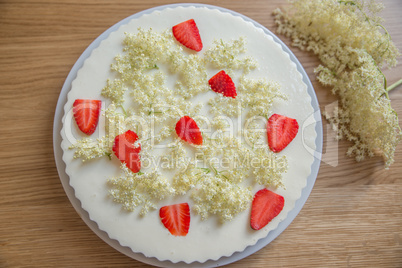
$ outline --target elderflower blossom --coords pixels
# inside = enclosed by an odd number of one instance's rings
[[[184,195],[190,190],[194,188],[197,184],[199,180],[203,177],[205,173],[203,169],[197,167],[194,162],[188,164],[186,168],[181,170],[177,173],[175,175],[173,179],[173,186],[177,193],[177,194]]]
[[[166,155],[166,158],[170,164],[166,167],[169,169],[175,169],[184,170],[187,168],[186,155],[186,151],[183,143],[177,139],[175,143],[169,146],[169,148]]]
[[[194,208],[195,210],[204,220],[208,218],[210,214],[214,214],[218,215],[221,222],[230,221],[239,213],[243,211],[248,207],[253,196],[251,189],[230,182],[223,176],[210,174],[205,174],[198,184],[196,190],[192,192],[191,196],[195,203]]]
[[[208,91],[210,89],[207,82],[208,80],[205,61],[201,56],[192,54],[185,58],[181,58],[180,65],[175,68],[173,72],[178,74],[180,78],[176,83],[176,93],[180,94],[183,98],[187,99],[191,98],[200,93]]]
[[[111,154],[111,150],[107,137],[103,137],[95,140],[89,138],[85,138],[80,140],[77,140],[77,142],[69,147],[71,149],[76,149],[74,152],[74,158],[82,158],[83,162],[87,160],[93,159],[98,157],[105,156],[105,155],[110,156]]]
[[[160,71],[154,73],[144,74],[141,75],[134,80],[131,81],[132,86],[132,90],[130,92],[133,102],[137,104],[141,115],[149,115],[155,110],[153,110],[155,106],[163,107],[165,103],[164,97],[172,94],[171,90],[168,89],[165,85],[165,75]]]
[[[132,34],[126,33],[126,37],[123,42],[124,47],[123,51],[125,55],[118,55],[115,61],[112,65],[112,69],[118,72],[122,76],[123,80],[128,81],[132,74],[131,70],[145,72],[151,69],[157,68],[158,64],[167,62],[172,55],[180,54],[182,48],[174,44],[171,31],[167,31],[160,33],[151,29],[146,30],[139,28],[136,34]]]
[[[114,103],[118,104],[122,104],[124,101],[124,94],[127,90],[127,88],[124,84],[120,79],[116,79],[112,80],[108,79],[106,80],[107,85],[102,89],[101,94],[103,96],[107,98],[110,98]]]
[[[229,117],[221,116],[215,116],[212,121],[210,125],[218,130],[222,130],[227,129],[229,128],[231,124],[230,119],[227,118]]]
[[[210,110],[213,115],[218,116],[224,114],[224,115],[233,116],[237,116],[241,115],[244,102],[241,101],[241,98],[240,93],[236,98],[226,97],[221,94],[216,94],[216,96],[208,101],[208,103],[210,106]]]
[[[106,132],[110,139],[110,143],[113,143],[114,138],[118,135],[125,132],[128,129],[126,125],[126,120],[124,115],[118,111],[116,105],[112,104],[108,106],[109,107],[105,110],[106,126]]]
[[[244,137],[246,141],[251,147],[252,149],[266,146],[265,142],[266,136],[266,120],[268,120],[264,117],[258,116],[254,116],[249,119],[246,124],[242,134]]]
[[[271,151],[269,151],[263,148],[256,148],[255,153],[259,156],[258,161],[255,162],[253,171],[254,179],[256,182],[267,187],[272,187],[276,188],[280,187],[284,187],[282,180],[282,174],[287,172],[287,167],[288,165],[286,156],[279,156]]]
[[[249,116],[268,116],[272,107],[273,103],[279,100],[285,100],[287,99],[286,95],[282,93],[280,89],[280,85],[276,82],[270,81],[263,79],[250,79],[245,77],[241,77],[239,84],[238,89],[241,94],[242,99],[245,103],[245,107],[250,108],[249,112]]]
[[[112,187],[109,192],[115,202],[121,203],[124,209],[130,211],[134,211],[136,207],[142,205],[140,215],[144,215],[151,209],[156,209],[157,207],[156,203],[160,200],[164,199],[175,194],[175,192],[166,178],[161,175],[157,170],[141,174],[135,173],[137,174],[132,173],[124,164],[120,167],[124,172],[124,176],[112,178],[108,180]]]
[[[335,75],[329,71],[329,69],[322,66],[317,68],[318,78],[322,83],[333,87],[333,92],[339,95],[342,106],[332,115],[328,114],[324,114],[333,125],[337,127],[339,140],[343,138],[354,142],[354,145],[348,149],[347,155],[354,155],[359,162],[367,156],[372,156],[379,151],[385,157],[387,166],[391,165],[395,148],[401,137],[397,117],[391,106],[390,100],[385,96],[383,88],[383,77],[379,71],[372,58],[363,50],[353,50],[349,51],[345,49],[345,53],[354,53],[358,54],[359,62],[361,66],[350,71]],[[366,89],[366,91],[357,90],[362,84]],[[347,123],[350,127],[345,127]]]
[[[238,56],[246,52],[245,46],[246,42],[244,36],[236,40],[232,40],[231,42],[225,42],[221,39],[219,40],[215,40],[212,47],[205,52],[205,57],[206,61],[216,68],[219,69],[224,69],[230,74],[235,70],[243,70],[244,74],[246,74],[257,67],[257,62],[251,57],[238,58],[240,57]]]
[[[200,154],[197,154],[199,160],[201,160],[209,165],[215,172],[225,176],[227,180],[235,184],[241,183],[248,177],[251,167],[249,163],[253,153],[239,138],[232,137],[221,134],[201,148],[197,149]],[[219,159],[216,159],[219,155],[223,156]],[[217,169],[221,168],[221,170]]]
[[[386,79],[379,67],[387,65],[391,67],[396,65],[396,58],[399,54],[388,33],[382,25],[382,19],[376,15],[384,7],[374,1],[366,1],[298,0],[292,2],[291,7],[285,12],[279,9],[274,12],[278,33],[286,35],[292,39],[292,45],[301,49],[314,52],[319,58],[322,64],[314,70],[319,81],[323,84],[332,87],[332,92],[338,96],[340,101],[340,107],[332,114],[325,113],[324,115],[330,122],[337,133],[337,137],[348,139],[355,144],[346,152],[350,156],[355,156],[357,161],[363,160],[366,156],[381,155],[384,159],[386,169],[393,163],[395,149],[401,138],[401,133],[396,112],[392,109],[387,90]]]

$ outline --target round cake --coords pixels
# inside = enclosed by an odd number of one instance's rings
[[[239,252],[263,239],[283,221],[299,199],[311,173],[317,135],[311,96],[296,65],[278,43],[261,28],[235,14],[211,7],[191,6],[175,6],[157,10],[132,19],[107,36],[85,61],[72,84],[64,110],[62,137],[63,160],[75,195],[92,221],[112,239],[136,253],[163,261],[192,263],[218,259]],[[261,211],[271,209],[271,203],[260,210],[260,196],[268,192],[282,201],[280,208],[260,227]],[[86,100],[92,100],[85,108],[98,113],[90,130],[82,128],[77,109]],[[279,120],[295,134],[283,144],[278,144],[277,127],[272,125]],[[186,225],[173,216],[172,206],[183,204],[189,209]],[[85,112],[79,116],[90,117],[94,116]],[[128,148],[132,154],[126,155]]]

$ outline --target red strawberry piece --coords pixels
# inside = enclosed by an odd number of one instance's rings
[[[281,212],[284,206],[284,199],[282,196],[275,193],[267,189],[262,189],[257,192],[254,197],[252,204],[250,223],[251,227],[255,230],[259,230],[266,226],[267,224]]]
[[[299,126],[296,120],[282,115],[277,114],[273,114],[268,120],[267,126],[267,130],[268,142],[270,149],[274,152],[279,152],[283,150],[295,137],[298,131]]]
[[[117,157],[121,162],[125,163],[128,168],[135,173],[139,172],[141,168],[141,163],[139,154],[141,150],[141,145],[140,147],[139,143],[137,148],[134,144],[138,139],[138,137],[136,133],[130,130],[129,130],[124,133],[117,136],[115,138],[113,146],[113,151]]]
[[[175,129],[178,136],[183,140],[191,144],[198,145],[202,145],[203,141],[203,140],[200,129],[196,123],[192,118],[188,116],[183,116],[176,124],[176,125]]]
[[[179,42],[186,47],[190,49],[194,50],[198,52],[202,50],[203,46],[197,25],[193,19],[192,19],[185,21],[176,25],[172,27],[172,31],[174,36],[178,42]]]
[[[172,235],[177,236],[186,236],[189,230],[190,224],[190,209],[188,203],[182,203],[166,206],[160,208],[159,215],[163,224],[169,231]]]
[[[73,113],[74,117],[79,129],[85,134],[90,135],[94,133],[98,124],[101,107],[101,100],[81,99],[76,99],[73,104]]]
[[[212,90],[218,93],[222,93],[225,97],[229,97],[236,98],[237,94],[235,85],[230,76],[226,74],[227,73],[223,70],[214,75],[209,81],[209,84]]]

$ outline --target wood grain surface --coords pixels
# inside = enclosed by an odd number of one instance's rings
[[[119,0],[113,1],[87,0],[0,0],[0,225],[0,267],[147,267],[149,266],[125,256],[108,245],[92,232],[81,219],[70,203],[59,179],[54,159],[52,145],[53,140],[52,131],[55,108],[63,84],[70,70],[83,51],[94,39],[111,26],[123,19],[142,10],[177,1],[161,1]],[[389,170],[385,170],[381,158],[375,158],[359,163],[345,156],[349,143],[336,141],[324,120],[324,156],[316,183],[308,200],[298,216],[278,238],[262,250],[228,267],[402,267],[402,143],[398,146],[394,163]],[[275,27],[271,13],[277,7],[283,6],[287,2],[278,0],[220,1],[202,1],[202,3],[216,5],[242,13],[275,32]],[[386,0],[382,16],[386,19],[385,24],[397,47],[402,51],[402,2],[398,0]],[[312,82],[322,110],[337,99],[316,81],[313,70],[319,63],[314,55],[291,48],[306,70]],[[390,84],[402,78],[402,58],[398,57],[400,62],[395,68],[384,71]],[[391,92],[392,105],[398,113],[402,115],[402,86]],[[289,40],[281,36],[282,40],[289,45]]]

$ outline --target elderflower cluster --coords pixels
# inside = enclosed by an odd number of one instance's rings
[[[280,91],[280,86],[277,82],[269,81],[262,79],[254,80],[243,77],[240,81],[238,89],[242,94],[242,99],[245,104],[245,106],[250,108],[249,112],[249,116],[268,116],[270,112],[272,105],[277,101],[282,100],[286,100],[287,96]]]
[[[107,135],[109,138],[110,143],[113,144],[114,138],[118,135],[125,132],[125,131],[129,129],[126,125],[126,120],[124,114],[119,112],[116,105],[112,104],[108,106],[108,107],[104,112],[106,120],[106,131]]]
[[[258,155],[261,160],[255,167],[253,171],[253,175],[255,180],[258,184],[263,185],[267,187],[272,187],[276,188],[280,187],[284,187],[282,180],[282,174],[287,172],[288,163],[287,162],[287,158],[284,156],[279,156],[271,151],[269,151],[263,148],[255,148],[255,154]]]
[[[177,57],[173,60],[175,61],[174,68],[171,68],[173,72],[178,74],[180,78],[176,83],[176,93],[180,94],[184,98],[187,100],[195,96],[200,93],[208,91],[210,89],[207,81],[208,81],[205,61],[202,57],[197,54],[193,54],[186,57]]]
[[[315,70],[318,80],[325,85],[332,87],[332,92],[339,97],[340,107],[332,114],[324,114],[337,133],[338,138],[345,138],[355,143],[348,151],[348,155],[355,156],[357,161],[363,160],[366,156],[382,155],[387,169],[393,162],[395,149],[401,138],[401,130],[398,124],[398,118],[391,106],[388,94],[386,80],[380,68],[386,65],[391,67],[396,65],[396,58],[399,54],[388,33],[381,24],[382,20],[377,14],[384,7],[374,1],[356,0],[352,1],[314,0],[295,0],[286,12],[278,9],[274,12],[278,33],[286,35],[292,39],[292,45],[304,50],[311,51],[318,56],[322,64]]]
[[[80,140],[77,140],[77,142],[69,147],[71,149],[75,149],[74,154],[74,158],[80,158],[84,161],[104,156],[110,156],[111,154],[111,149],[107,137],[103,137],[95,140],[89,138],[85,138]]]
[[[192,192],[191,196],[195,203],[194,208],[195,210],[204,220],[208,218],[210,214],[214,215],[214,214],[218,215],[221,222],[230,221],[239,213],[245,210],[250,204],[253,195],[250,188],[231,183],[227,178],[219,174],[215,175],[211,173],[204,175],[202,180],[198,184],[196,190]]]
[[[188,169],[188,162],[186,162],[186,150],[184,144],[178,138],[175,143],[169,146],[166,156],[167,162],[171,164],[166,167],[169,169],[174,169],[183,170]]]
[[[114,201],[122,204],[123,208],[129,211],[134,211],[137,206],[143,206],[139,215],[144,215],[151,209],[157,209],[157,202],[167,197],[175,194],[175,190],[171,186],[169,182],[159,171],[155,170],[145,173],[132,173],[123,163],[120,168],[125,172],[123,176],[112,178],[108,180],[111,185],[110,195],[112,196]]]
[[[401,133],[398,123],[398,119],[394,111],[391,107],[390,99],[386,97],[383,88],[383,76],[379,72],[375,63],[367,52],[359,49],[347,51],[345,48],[344,53],[356,54],[360,67],[334,76],[330,69],[322,66],[317,68],[318,78],[322,83],[333,87],[333,92],[340,96],[340,101],[343,107],[336,109],[333,115],[325,113],[326,117],[338,131],[338,138],[353,141],[354,145],[348,149],[347,155],[355,155],[358,161],[363,160],[365,156],[372,156],[377,152],[383,155],[387,166],[391,165],[395,149],[401,137]],[[367,90],[355,90],[363,85]],[[348,123],[348,128],[345,123]]]
[[[240,138],[228,136],[218,132],[215,138],[206,142],[205,145],[198,149],[196,153],[197,161],[205,163],[218,174],[226,178],[228,182],[235,184],[241,183],[249,176],[251,167],[250,164],[250,159],[253,155],[253,153]],[[216,156],[222,156],[219,158]]]
[[[246,52],[245,46],[246,42],[244,37],[240,37],[239,39],[229,42],[225,42],[221,39],[222,40],[215,40],[213,44],[214,46],[207,50],[205,54],[205,60],[217,69],[225,69],[228,74],[232,74],[233,70],[242,70],[245,75],[257,67],[257,62],[253,58],[248,56],[242,58],[238,57]]]
[[[127,88],[124,84],[124,83],[121,79],[117,79],[111,80],[112,79],[107,79],[106,83],[108,84],[102,89],[101,94],[105,97],[111,99],[114,103],[118,104],[122,104],[124,101],[124,94],[127,90]]]
[[[185,169],[182,169],[178,172],[176,174],[173,179],[173,183],[172,183],[177,193],[177,194],[184,195],[196,186],[200,180],[202,180],[205,174],[206,169],[200,168],[196,166],[195,162],[192,162],[187,165]]]

